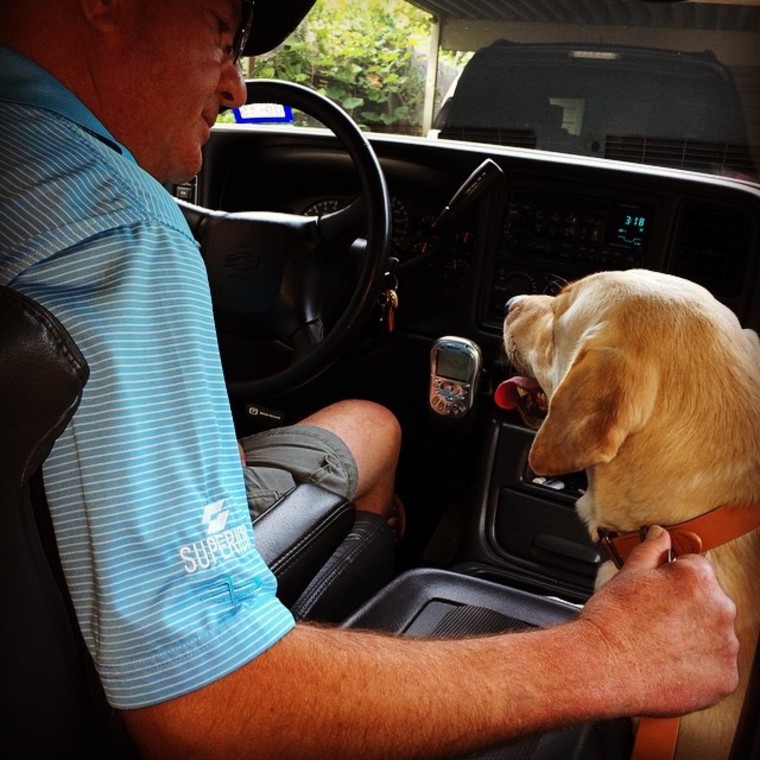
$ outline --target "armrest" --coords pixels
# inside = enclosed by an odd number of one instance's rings
[[[353,526],[355,511],[351,503],[341,496],[313,484],[301,484],[277,501],[265,512],[256,518],[253,523],[257,549],[278,580],[278,596],[285,606],[291,607],[347,535]]]

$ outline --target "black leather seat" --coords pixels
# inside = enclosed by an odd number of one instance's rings
[[[340,496],[312,484],[301,484],[256,519],[254,525],[258,550],[278,580],[278,597],[290,610],[296,619],[326,622],[340,622],[392,579],[394,572],[393,536],[382,517],[373,513],[356,511],[351,503]]]
[[[30,495],[30,482],[79,403],[89,372],[84,358],[56,320],[20,294],[4,288],[0,290],[0,416],[2,431],[0,442],[0,485],[3,501],[0,513],[0,598],[3,610],[0,636],[3,731],[5,752],[13,757],[98,757],[102,751],[99,715],[103,704],[87,679],[91,670],[83,654],[67,601],[57,582],[57,569],[47,558],[43,544],[48,525],[38,526]]]

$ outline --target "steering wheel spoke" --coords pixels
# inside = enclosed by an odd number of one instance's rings
[[[321,239],[332,249],[345,250],[357,239],[366,236],[366,230],[367,210],[363,198],[359,197],[346,207],[323,215],[318,218],[318,226]]]

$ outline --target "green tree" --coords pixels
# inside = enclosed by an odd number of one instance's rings
[[[254,77],[283,79],[308,85],[340,104],[356,121],[373,129],[391,128],[395,131],[419,132],[424,94],[426,53],[430,30],[430,16],[402,0],[319,0],[304,22],[278,49],[252,61],[249,72]]]

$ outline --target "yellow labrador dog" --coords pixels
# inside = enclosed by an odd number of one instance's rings
[[[585,469],[589,488],[575,505],[595,541],[608,531],[623,533],[619,550],[625,554],[626,542],[637,542],[641,527],[656,524],[671,528],[675,547],[682,552],[706,550],[723,588],[738,605],[737,631],[741,642],[740,690],[714,708],[682,718],[676,757],[686,759],[728,758],[760,629],[760,529],[760,353],[758,334],[742,328],[734,314],[700,286],[680,278],[644,270],[596,273],[567,286],[556,297],[537,295],[511,298],[504,324],[504,344],[512,365],[525,376],[508,380],[526,399],[538,381],[547,409],[530,452],[530,466],[537,474],[550,476]],[[616,570],[607,562],[596,581],[599,586]]]

